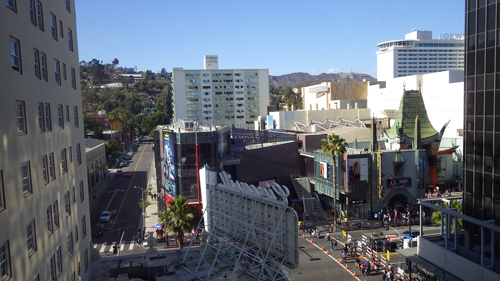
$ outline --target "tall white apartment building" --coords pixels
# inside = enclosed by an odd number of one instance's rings
[[[173,68],[172,74],[174,95],[174,117],[176,121],[182,118],[192,118],[201,123],[233,127],[238,128],[253,129],[255,120],[261,115],[266,116],[269,103],[269,69],[218,69],[218,56],[205,56],[204,62],[205,66],[203,70],[185,70],[181,68]]]
[[[83,281],[90,264],[91,235],[82,111],[75,13],[73,0],[48,1],[40,0],[6,0],[0,4],[0,120],[0,235],[0,280],[32,280],[36,281],[55,280],[77,280],[80,275]]]
[[[389,41],[378,44],[379,50],[377,53],[377,81],[385,81],[393,78],[450,70],[464,70],[464,51],[465,47],[463,35],[451,34],[442,34],[439,39],[432,39],[432,31],[421,31],[417,30],[405,35],[405,39]]]

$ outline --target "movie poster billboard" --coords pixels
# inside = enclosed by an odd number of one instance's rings
[[[175,178],[176,180],[175,159],[175,133],[171,130],[163,130],[163,164],[164,187],[167,193],[172,196],[176,196],[177,192],[176,191],[176,185]]]
[[[320,177],[322,177],[326,179],[328,179],[327,163],[325,162],[320,162],[320,168],[319,173]]]
[[[351,158],[353,159],[348,159],[348,182],[357,181],[368,181],[368,159],[366,158]]]

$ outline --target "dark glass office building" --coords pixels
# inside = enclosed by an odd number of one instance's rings
[[[464,192],[464,214],[482,220],[494,220],[496,225],[500,225],[500,15],[500,2],[495,0],[466,0],[466,53],[464,111],[465,134]]]

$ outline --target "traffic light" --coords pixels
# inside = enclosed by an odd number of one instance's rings
[[[117,246],[115,245],[113,245],[113,254],[117,254]]]
[[[122,229],[120,228],[118,231],[118,236],[121,237],[123,233]]]

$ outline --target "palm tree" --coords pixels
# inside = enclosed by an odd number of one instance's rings
[[[323,154],[332,154],[332,156],[345,154],[347,145],[346,140],[335,134],[332,134],[327,137],[327,139],[323,139],[322,150]]]
[[[431,216],[431,220],[433,224],[440,224],[441,222],[441,212],[439,211],[434,211]],[[451,208],[456,208],[458,212],[459,213],[463,213],[463,208],[462,203],[458,202],[458,200],[452,200],[451,203]],[[462,219],[458,218],[457,221],[457,229],[461,229],[463,228],[463,224]],[[447,209],[448,207],[448,202],[444,202],[444,206],[443,207]],[[454,220],[451,220],[451,228],[453,229]],[[446,217],[443,217],[444,221],[445,224],[446,222]],[[437,206],[442,206],[438,203],[434,204]]]
[[[332,133],[332,134],[327,137],[327,139],[323,139],[322,149],[322,153],[325,154],[331,154],[332,158],[336,155],[341,155],[345,153],[346,153],[347,144],[345,140],[338,135]],[[337,224],[337,216],[335,192],[335,185],[334,188],[334,208],[335,212],[334,213],[334,227],[336,230]],[[332,162],[335,163],[335,161]]]
[[[174,201],[170,202],[166,210],[163,211],[159,220],[165,227],[163,231],[169,231],[173,232],[178,241],[180,249],[183,249],[183,241],[185,232],[190,232],[194,224],[194,213],[195,207],[188,205],[189,201],[184,197],[180,196],[176,196]]]

